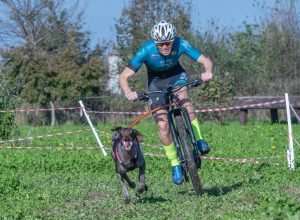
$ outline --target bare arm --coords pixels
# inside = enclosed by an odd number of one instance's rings
[[[133,101],[133,100],[137,99],[137,93],[131,90],[128,83],[128,78],[129,78],[135,74],[135,72],[131,69],[127,67],[126,67],[120,75],[119,78],[119,84],[126,97],[129,101]]]
[[[213,64],[211,60],[207,57],[203,55],[202,55],[198,58],[197,62],[203,64],[205,69],[205,72],[201,74],[201,78],[203,81],[207,81],[211,80],[213,76],[212,72]]]

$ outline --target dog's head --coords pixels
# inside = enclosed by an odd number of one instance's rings
[[[138,131],[134,129],[130,128],[128,128],[116,127],[111,130],[117,132],[119,137],[118,138],[121,143],[122,147],[127,151],[130,151],[133,144],[134,139],[135,139],[139,142],[142,142],[142,134]]]

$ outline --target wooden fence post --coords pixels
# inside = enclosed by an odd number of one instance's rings
[[[270,112],[271,116],[271,120],[272,124],[277,123],[279,122],[278,111],[278,109],[272,109],[271,107]]]
[[[246,125],[247,124],[248,110],[249,109],[241,109],[240,112],[240,124],[242,125]]]

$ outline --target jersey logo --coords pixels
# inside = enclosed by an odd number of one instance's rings
[[[152,57],[160,57],[162,55],[156,54],[151,54]]]
[[[171,54],[173,56],[177,54],[177,52],[176,51],[172,51]]]
[[[188,50],[192,47],[191,46],[188,41],[184,40],[182,40],[182,46],[187,50]]]

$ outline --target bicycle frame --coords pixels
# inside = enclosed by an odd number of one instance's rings
[[[175,145],[176,145],[177,149],[180,148],[180,143],[178,137],[176,133],[176,127],[172,116],[178,114],[182,113],[182,116],[187,129],[193,144],[193,145],[195,149],[196,142],[194,132],[193,132],[191,123],[187,109],[178,105],[177,105],[170,110],[168,112],[168,118],[170,129]]]
[[[181,106],[180,106],[178,102],[174,102],[174,104],[169,107],[167,115],[170,129],[172,137],[176,147],[178,157],[180,162],[183,166],[187,172],[187,168],[185,162],[184,155],[183,157],[181,146],[182,146],[178,137],[176,126],[174,122],[174,118],[173,116],[180,114],[181,114],[182,117],[186,128],[192,143],[194,152],[198,153],[195,136],[193,131],[191,122],[188,111],[185,107]],[[171,97],[167,97],[167,102],[169,102]],[[196,155],[199,156],[201,155]]]

